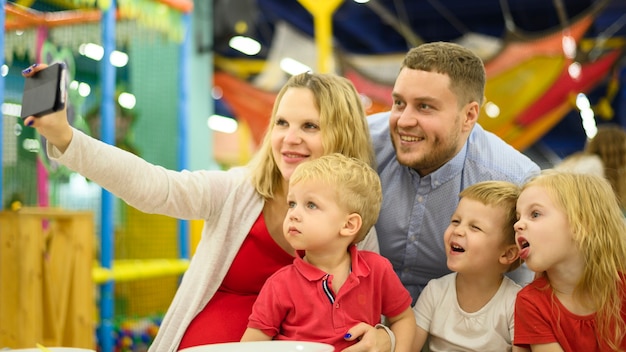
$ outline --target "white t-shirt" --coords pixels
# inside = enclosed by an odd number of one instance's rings
[[[430,351],[475,351],[486,352],[490,351],[499,352],[512,350],[512,341],[514,325],[514,308],[516,296],[521,287],[509,278],[505,276],[499,289],[489,302],[477,312],[469,313],[462,310],[458,304],[455,285],[456,273],[451,273],[440,278],[431,280],[422,292],[413,308],[417,325],[429,332],[429,345]]]

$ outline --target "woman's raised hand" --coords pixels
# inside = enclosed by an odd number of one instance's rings
[[[53,113],[39,117],[29,116],[24,119],[24,124],[34,128],[52,144],[62,152],[66,150],[73,136],[73,131],[67,119],[67,102],[65,108]],[[30,77],[47,67],[49,65],[43,64],[34,64],[22,71],[22,75],[25,77]]]

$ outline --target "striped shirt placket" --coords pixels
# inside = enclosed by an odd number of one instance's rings
[[[326,274],[324,277],[324,279],[322,281],[322,286],[323,290],[325,293],[331,304],[334,304],[335,298],[335,297],[332,291],[329,286],[328,281],[330,274]]]

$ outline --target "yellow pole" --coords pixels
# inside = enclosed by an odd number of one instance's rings
[[[317,52],[317,59],[318,71],[321,73],[330,73],[330,64],[332,56],[332,16],[337,7],[344,1],[342,0],[297,0],[312,14],[314,21],[314,33]]]

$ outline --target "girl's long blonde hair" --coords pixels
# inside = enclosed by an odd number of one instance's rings
[[[574,291],[575,299],[596,311],[596,320],[599,340],[604,341],[614,350],[619,350],[621,342],[626,335],[626,325],[621,316],[623,302],[625,297],[623,280],[626,269],[626,221],[623,216],[614,191],[608,181],[601,176],[551,170],[546,170],[524,185],[522,190],[531,186],[539,186],[545,189],[555,204],[563,209],[567,217],[575,242],[584,258],[585,268]]]

